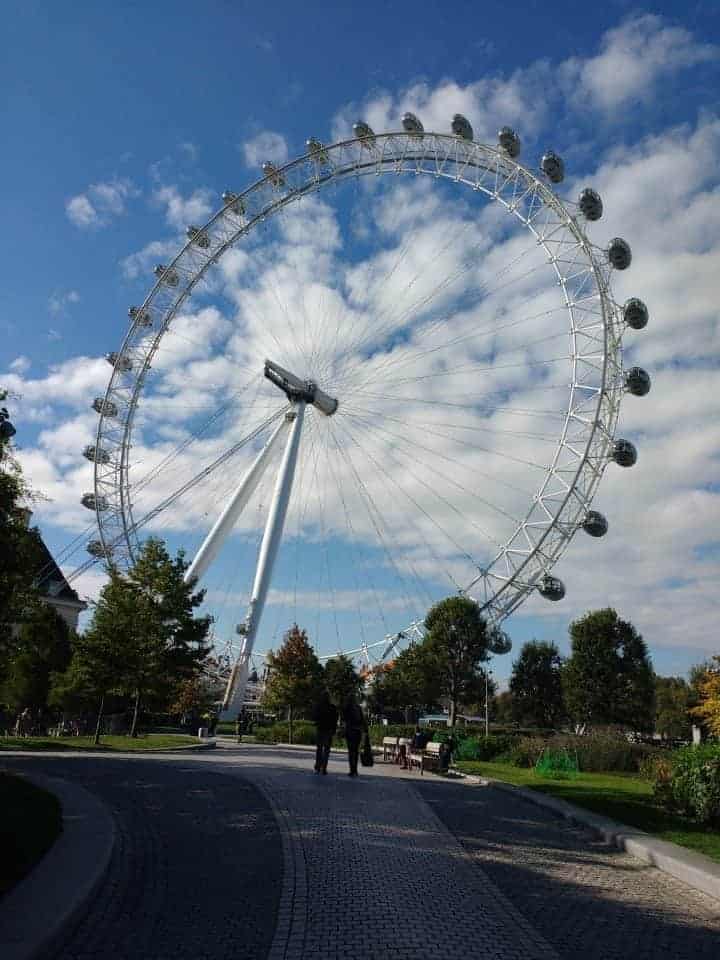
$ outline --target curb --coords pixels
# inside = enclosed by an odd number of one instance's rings
[[[608,843],[655,867],[694,888],[720,901],[720,865],[706,857],[668,841],[662,840],[640,830],[580,808],[564,800],[498,780],[460,773],[462,777],[477,784],[493,787],[521,797],[534,805],[550,810],[572,823],[590,828]]]
[[[25,878],[0,901],[0,954],[4,960],[33,960],[53,948],[82,916],[90,899],[94,896],[104,878],[110,863],[116,837],[115,822],[110,810],[96,797],[86,789],[62,779],[43,775],[21,773],[27,780],[56,796],[62,805],[63,829],[55,843]]]

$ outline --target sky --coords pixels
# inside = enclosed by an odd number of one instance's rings
[[[103,356],[123,343],[129,304],[141,304],[154,283],[152,267],[181,249],[187,224],[203,224],[221,205],[222,190],[242,191],[258,180],[264,159],[281,163],[303,154],[307,136],[329,143],[350,137],[352,121],[365,118],[378,134],[399,129],[403,111],[415,111],[429,132],[448,133],[453,113],[467,116],[479,142],[494,144],[497,128],[509,123],[522,138],[521,161],[534,171],[548,147],[564,156],[567,177],[557,192],[570,206],[588,184],[602,193],[605,214],[587,233],[600,250],[617,235],[633,246],[633,266],[612,278],[615,300],[641,296],[651,312],[647,330],[625,336],[625,364],[645,367],[654,381],[648,398],[624,398],[617,432],[638,446],[638,464],[629,471],[609,464],[594,502],[611,524],[602,541],[578,532],[553,571],[565,581],[567,598],[554,605],[534,594],[505,624],[516,649],[531,637],[555,641],[566,653],[568,623],[589,609],[610,605],[642,631],[659,674],[681,674],[716,651],[720,546],[717,280],[720,263],[720,8],[716,3],[594,4],[511,2],[296,6],[235,3],[26,3],[5,2],[1,65],[5,228],[0,235],[5,280],[0,289],[0,383],[11,390],[18,454],[31,482],[47,499],[36,504],[35,519],[68,573],[82,562],[90,515],[78,502],[91,487],[91,466],[80,456],[98,421],[90,405],[105,390],[111,371]],[[562,406],[554,363],[562,331],[551,276],[533,272],[537,250],[476,194],[426,178],[358,182],[306,198],[227,253],[210,283],[182,310],[160,347],[141,404],[133,455],[135,479],[145,477],[221,409],[218,420],[132,497],[140,513],[191,477],[278,405],[259,374],[265,353],[344,393],[334,425],[308,414],[292,505],[258,649],[268,649],[296,617],[325,654],[399,630],[431,601],[465,584],[520,509],[520,491],[531,496]],[[206,582],[219,643],[243,617],[273,477],[268,474]],[[259,439],[148,529],[192,556],[221,505],[255,454]],[[79,591],[92,600],[103,581],[97,566],[77,579]],[[477,390],[480,375],[484,400],[461,410],[451,404]],[[501,681],[509,673],[512,653],[493,666]],[[506,318],[489,343],[479,333]],[[404,372],[388,386],[385,363]],[[438,370],[431,347],[449,351]],[[409,387],[430,383],[421,399]]]

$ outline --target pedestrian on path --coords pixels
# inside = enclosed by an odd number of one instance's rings
[[[338,710],[331,701],[327,690],[323,689],[318,702],[315,707],[312,718],[316,726],[316,745],[315,772],[319,774],[327,774],[327,767],[332,740],[338,726]]]
[[[349,775],[353,777],[358,775],[358,766],[359,750],[363,735],[368,729],[367,722],[361,708],[354,695],[350,695],[346,700],[343,711],[343,718],[345,726],[345,734],[347,743],[349,764],[350,768]]]

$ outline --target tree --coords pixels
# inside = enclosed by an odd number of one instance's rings
[[[324,672],[324,682],[333,703],[341,709],[349,696],[358,696],[362,683],[362,679],[354,667],[350,658],[341,654],[328,660],[325,665]]]
[[[34,712],[42,711],[47,707],[52,673],[66,671],[71,658],[71,631],[60,615],[51,606],[38,601],[27,614],[18,632],[17,640],[9,657],[5,681],[2,685],[0,698],[17,712],[27,708]]]
[[[655,676],[655,732],[665,738],[686,740],[690,738],[690,732],[691,722],[689,714],[689,703],[690,689],[683,677],[665,677]]]
[[[506,725],[510,724],[514,721],[513,704],[513,695],[511,691],[507,690],[495,695],[492,700],[490,707],[491,717],[495,723]]]
[[[548,728],[556,726],[563,719],[564,711],[561,676],[562,660],[558,648],[552,643],[533,641],[524,645],[517,660],[513,664],[509,687],[512,694],[512,705],[513,717],[519,724]]]
[[[572,654],[565,664],[562,673],[563,696],[569,717],[578,725],[620,725],[638,730],[651,729],[654,715],[654,683],[652,667],[646,645],[632,624],[619,618],[615,610],[608,608],[590,612],[569,626]]]
[[[371,685],[368,700],[368,707],[375,716],[389,716],[408,723],[413,721],[420,712],[433,710],[437,705],[441,694],[439,682],[428,663],[424,645],[412,644],[406,648],[390,663],[384,665],[383,669],[377,672]]]
[[[292,742],[293,722],[297,715],[310,710],[317,700],[323,685],[323,669],[309,641],[305,630],[295,624],[284,634],[283,643],[277,653],[270,651],[267,658],[268,677],[263,698],[264,705],[270,710],[287,711],[290,742]]]
[[[419,650],[418,666],[427,673],[429,680],[434,679],[440,695],[449,699],[450,727],[455,725],[459,704],[464,701],[472,702],[476,695],[481,678],[484,685],[483,665],[488,659],[489,636],[486,623],[476,603],[466,596],[452,596],[435,604],[428,613],[425,620],[426,636]]]
[[[699,703],[691,709],[692,715],[702,721],[712,735],[720,738],[720,656],[714,656],[711,665],[707,667],[703,675],[698,679],[697,683],[699,698]]]
[[[15,430],[10,423],[7,407],[0,405],[0,680],[7,668],[8,659],[15,647],[14,626],[21,622],[38,601],[38,592],[35,583],[41,563],[39,535],[36,529],[27,527],[28,510],[22,504],[37,498],[24,480],[20,465],[13,455],[11,440]],[[7,392],[0,389],[0,404],[7,398]]]

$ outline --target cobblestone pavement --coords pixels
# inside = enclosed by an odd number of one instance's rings
[[[577,827],[524,800],[490,787],[474,786],[463,789],[448,783],[426,779],[417,789],[493,883],[566,960],[693,960],[720,958],[720,903],[650,866],[605,844],[584,828]]]
[[[270,960],[453,960],[457,958],[626,960],[720,957],[720,904],[624,854],[609,849],[591,835],[518,798],[490,788],[407,774],[381,762],[355,780],[346,777],[347,763],[333,753],[327,778],[312,773],[313,754],[278,748],[226,746],[220,750],[191,757],[34,759],[30,763],[46,772],[75,778],[109,802],[121,824],[121,840],[107,884],[90,916],[54,960],[88,960],[92,958],[266,958]]]
[[[52,956],[58,960],[264,960],[272,941],[282,881],[282,849],[280,833],[267,799],[246,780],[197,765],[188,758],[154,759],[91,757],[14,759],[0,755],[0,767],[42,772],[79,783],[100,797],[114,813],[119,835],[107,877],[86,917]]]

